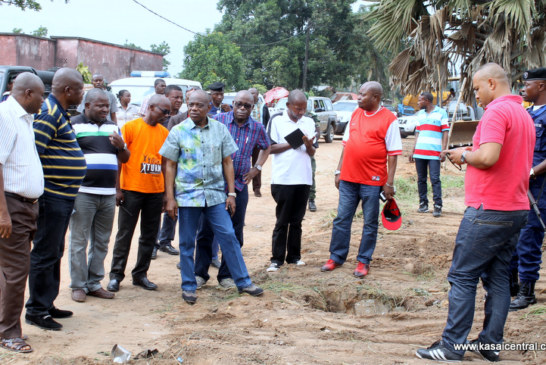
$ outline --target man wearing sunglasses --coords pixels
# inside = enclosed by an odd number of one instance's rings
[[[231,218],[237,239],[241,247],[243,246],[243,230],[248,200],[248,185],[261,170],[270,153],[270,144],[264,126],[249,116],[254,106],[254,99],[251,93],[245,90],[237,92],[233,104],[233,111],[217,114],[214,118],[224,124],[228,129],[233,139],[237,145],[238,149],[232,156],[235,175],[236,209]],[[201,219],[199,232],[197,236],[195,271],[196,279],[199,289],[209,278],[208,270],[212,260],[213,254],[212,247],[214,235],[206,220]],[[217,278],[220,285],[225,288],[230,288],[236,286],[223,256]],[[260,150],[256,164],[251,167],[251,159],[254,149]]]
[[[136,265],[132,271],[133,285],[139,286],[147,290],[155,290],[158,286],[147,279],[147,272],[149,268],[153,249],[158,233],[163,202],[164,185],[163,166],[163,160],[159,150],[170,132],[161,124],[169,117],[171,104],[168,98],[162,95],[154,95],[150,99],[148,108],[144,117],[126,123],[122,128],[122,135],[128,149],[131,153],[128,161],[122,164],[120,176],[116,194],[116,204],[120,207],[118,215],[118,230],[113,251],[110,279],[107,289],[112,292],[118,292],[120,283],[124,278],[132,237],[140,213],[141,217],[139,245]]]

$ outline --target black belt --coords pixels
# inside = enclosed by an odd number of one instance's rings
[[[14,193],[9,192],[5,192],[5,195],[13,198],[18,200],[22,202],[34,204],[38,202],[38,198],[27,198]]]

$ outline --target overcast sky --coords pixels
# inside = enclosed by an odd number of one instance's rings
[[[37,12],[29,10],[23,11],[11,5],[0,5],[0,32],[11,32],[15,28],[22,28],[24,33],[29,33],[41,26],[48,28],[48,36],[70,36],[88,38],[122,45],[127,41],[148,50],[152,43],[158,44],[165,40],[170,46],[172,52],[166,57],[171,63],[169,70],[174,76],[182,70],[184,46],[194,38],[194,34],[180,28],[146,10],[132,0],[71,0],[67,3],[63,0],[39,0],[43,10]],[[203,33],[208,29],[213,29],[214,25],[220,22],[222,15],[216,8],[217,0],[139,0],[137,1],[155,12],[176,23],[197,33]]]

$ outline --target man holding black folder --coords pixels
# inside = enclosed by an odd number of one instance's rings
[[[301,90],[294,90],[288,95],[287,108],[284,112],[272,116],[269,122],[268,130],[271,141],[272,167],[271,193],[277,204],[276,211],[277,220],[273,231],[271,264],[267,271],[276,272],[285,260],[288,264],[305,265],[301,258],[301,223],[305,214],[312,178],[311,157],[316,153],[313,145],[315,134],[315,127],[312,119],[304,116],[307,108],[307,98]]]

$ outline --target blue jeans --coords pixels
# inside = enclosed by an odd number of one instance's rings
[[[503,331],[510,303],[509,270],[509,264],[518,239],[520,230],[526,223],[528,211],[500,211],[477,209],[468,207],[465,212],[457,234],[451,267],[448,274],[448,280],[452,286],[449,292],[449,306],[447,323],[442,336],[444,342],[451,351],[462,355],[465,351],[455,351],[453,344],[464,344],[471,329],[474,317],[476,289],[480,276],[487,293],[484,308],[485,317],[482,331],[479,336],[479,343],[500,344],[503,340]]]
[[[211,262],[214,257],[214,243],[218,248],[218,240],[215,238],[210,226],[204,216],[202,216],[199,223],[199,230],[197,235],[195,261],[195,275],[202,277],[207,281],[210,277],[208,271]],[[248,186],[246,184],[242,191],[237,192],[235,213],[231,218],[235,234],[241,248],[244,242],[243,235],[244,222],[248,203]],[[231,274],[225,260],[222,256],[221,265],[218,271],[217,279],[220,281],[225,278],[230,278]]]
[[[441,165],[440,160],[432,160],[419,158],[415,158],[415,162],[418,178],[418,190],[420,203],[426,203],[428,206],[427,189],[427,168],[429,171],[433,194],[433,200],[435,205],[442,207],[442,196],[440,174],[440,167]]]
[[[104,262],[107,252],[113,225],[116,204],[115,195],[103,195],[84,193],[79,192],[76,198],[70,222],[69,269],[71,280],[70,289],[82,289],[87,292],[95,291],[101,289],[101,280],[105,277]],[[87,254],[88,242],[89,248]]]
[[[357,259],[360,262],[369,264],[376,245],[378,226],[379,204],[379,196],[381,187],[354,183],[341,180],[339,186],[339,199],[337,216],[333,222],[333,227],[330,245],[330,258],[338,264],[343,264],[346,260],[349,252],[352,222],[359,202],[362,201],[362,206],[364,218],[364,224]]]
[[[180,262],[181,266],[182,290],[187,291],[194,292],[197,287],[195,276],[194,257],[195,241],[199,220],[202,214],[206,220],[219,243],[225,260],[237,287],[242,288],[252,285],[247,269],[243,259],[239,241],[237,240],[229,214],[225,208],[225,204],[220,204],[208,207],[179,207],[179,214]]]
[[[65,237],[75,200],[55,197],[46,193],[39,198],[39,214],[37,222],[37,228],[30,257],[29,290],[29,298],[26,304],[26,313],[30,315],[47,315],[49,309],[53,308],[55,300],[59,293],[61,259],[64,253]]]

